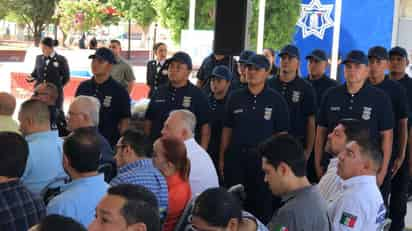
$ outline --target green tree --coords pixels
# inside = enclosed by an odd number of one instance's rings
[[[188,28],[189,8],[189,0],[155,0],[155,6],[158,11],[158,15],[160,16],[160,23],[171,31],[172,39],[176,42],[180,42],[181,30]]]

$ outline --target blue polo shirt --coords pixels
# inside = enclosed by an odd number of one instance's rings
[[[392,105],[389,97],[381,90],[366,83],[365,83],[363,87],[355,94],[348,93],[346,84],[336,87],[330,88],[325,94],[322,100],[318,120],[318,125],[327,128],[328,133],[332,131],[340,119],[349,118],[357,119],[365,123],[370,130],[370,136],[378,141],[380,140],[380,132],[386,130],[394,128],[394,119],[392,111]]]
[[[410,128],[412,124],[412,87],[412,80],[406,73],[403,78],[397,81],[398,82],[401,84],[406,91],[407,95],[407,100],[409,108],[409,115],[408,124]]]
[[[211,111],[210,118],[211,136],[208,148],[208,150],[207,150],[211,157],[216,167],[217,166],[218,166],[220,143],[221,145],[221,136],[224,123],[225,111],[225,107],[227,100],[227,95],[222,99],[217,99],[212,95],[214,94],[210,94],[209,98],[208,98]]]
[[[281,95],[272,89],[265,87],[259,94],[255,95],[250,92],[249,88],[241,89],[235,91],[228,97],[224,127],[232,128],[231,147],[255,147],[262,141],[279,132],[286,132],[289,128],[289,113],[287,104]]]
[[[130,100],[128,92],[117,82],[110,77],[108,80],[103,83],[99,84],[96,83],[94,77],[92,79],[84,81],[80,84],[76,91],[76,96],[83,95],[96,97],[100,102],[101,105],[99,117],[99,130],[104,137],[106,137],[110,144],[114,146],[120,137],[120,134],[118,128],[119,123],[122,119],[131,117]]]
[[[268,85],[280,93],[288,104],[289,113],[290,117],[290,128],[289,132],[294,136],[300,140],[303,141],[306,136],[307,120],[308,117],[314,115],[316,112],[316,99],[315,92],[313,88],[309,83],[302,79],[298,76],[296,76],[295,79],[289,82],[285,82],[281,81],[279,77],[275,77],[269,80],[268,81]]]
[[[393,141],[393,145],[392,152],[395,154],[391,157],[395,157],[398,153],[399,149],[399,120],[403,119],[408,118],[409,112],[409,108],[407,100],[407,95],[405,90],[398,82],[391,80],[386,76],[382,82],[378,84],[373,86],[378,88],[384,91],[390,98],[392,104],[393,110],[394,120]]]
[[[153,141],[160,137],[164,122],[168,118],[170,111],[181,109],[186,109],[192,112],[196,117],[197,121],[196,134],[198,139],[199,137],[201,126],[209,122],[209,117],[210,111],[207,98],[201,90],[188,81],[185,87],[175,88],[170,84],[160,87],[153,95],[146,112],[145,119],[151,121],[150,139]]]
[[[61,194],[52,199],[47,206],[47,214],[57,214],[70,217],[79,222],[86,227],[93,221],[95,213],[95,209],[100,201],[106,193],[109,187],[109,186],[104,180],[104,174],[77,179],[61,187]]]
[[[309,81],[312,85],[316,93],[317,105],[318,107],[320,103],[323,95],[329,88],[338,86],[340,84],[335,80],[334,80],[329,77],[325,75],[324,74],[321,78],[314,80],[309,79],[309,77],[308,75],[307,81]]]

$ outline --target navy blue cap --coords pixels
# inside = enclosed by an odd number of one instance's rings
[[[246,64],[252,66],[253,66],[259,69],[263,69],[268,70],[270,69],[270,65],[269,61],[265,56],[257,54],[250,56]]]
[[[368,58],[376,58],[382,60],[388,60],[389,58],[388,52],[387,52],[386,48],[385,48],[381,46],[374,46],[368,50]]]
[[[299,59],[300,57],[299,51],[297,47],[293,45],[289,45],[291,44],[284,46],[281,50],[279,54],[280,57],[286,54],[292,57],[295,57]]]
[[[247,63],[248,60],[250,56],[255,55],[256,53],[252,51],[248,50],[245,50],[241,52],[239,58],[239,63]]]
[[[105,47],[101,47],[96,50],[95,54],[89,56],[89,59],[94,59],[96,58],[104,60],[111,64],[115,64],[117,63],[114,55],[111,49]]]
[[[223,65],[219,65],[214,68],[211,75],[211,78],[215,78],[224,79],[228,81],[231,81],[232,79],[232,74],[228,67]]]
[[[352,63],[363,64],[368,65],[368,58],[362,51],[358,50],[353,50],[349,52],[342,63],[344,64],[348,63]]]
[[[403,48],[403,47],[395,46],[397,47],[393,47],[389,52],[389,56],[396,55],[400,56],[404,58],[408,59],[408,55],[406,49]]]
[[[193,69],[192,68],[192,60],[190,56],[185,52],[181,51],[177,52],[170,58],[165,62],[168,64],[173,61],[176,61],[187,65],[189,70]]]
[[[326,51],[324,51],[320,49],[316,49],[314,50],[310,53],[310,54],[306,56],[306,59],[314,59],[318,61],[327,61],[327,56],[325,52]]]

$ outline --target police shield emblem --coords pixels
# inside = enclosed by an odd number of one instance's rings
[[[104,100],[103,101],[103,106],[106,107],[110,107],[111,105],[112,97],[110,96],[105,96]]]
[[[191,105],[191,98],[193,97],[184,96],[183,99],[182,106],[186,108],[189,108]]]
[[[271,118],[272,112],[272,108],[265,108],[264,115],[264,119],[266,120],[270,120]]]
[[[300,101],[300,99],[301,93],[298,91],[293,91],[292,94],[292,102],[296,103]]]
[[[53,66],[57,68],[58,66],[59,68],[59,63],[56,61],[54,61],[53,64]]]
[[[364,120],[369,120],[371,116],[371,114],[372,108],[370,107],[363,107],[363,110],[361,118]]]

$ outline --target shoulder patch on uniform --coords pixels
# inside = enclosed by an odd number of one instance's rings
[[[357,220],[357,216],[351,214],[346,212],[344,212],[343,211],[342,216],[340,220],[340,224],[344,225],[351,228],[354,228]]]

